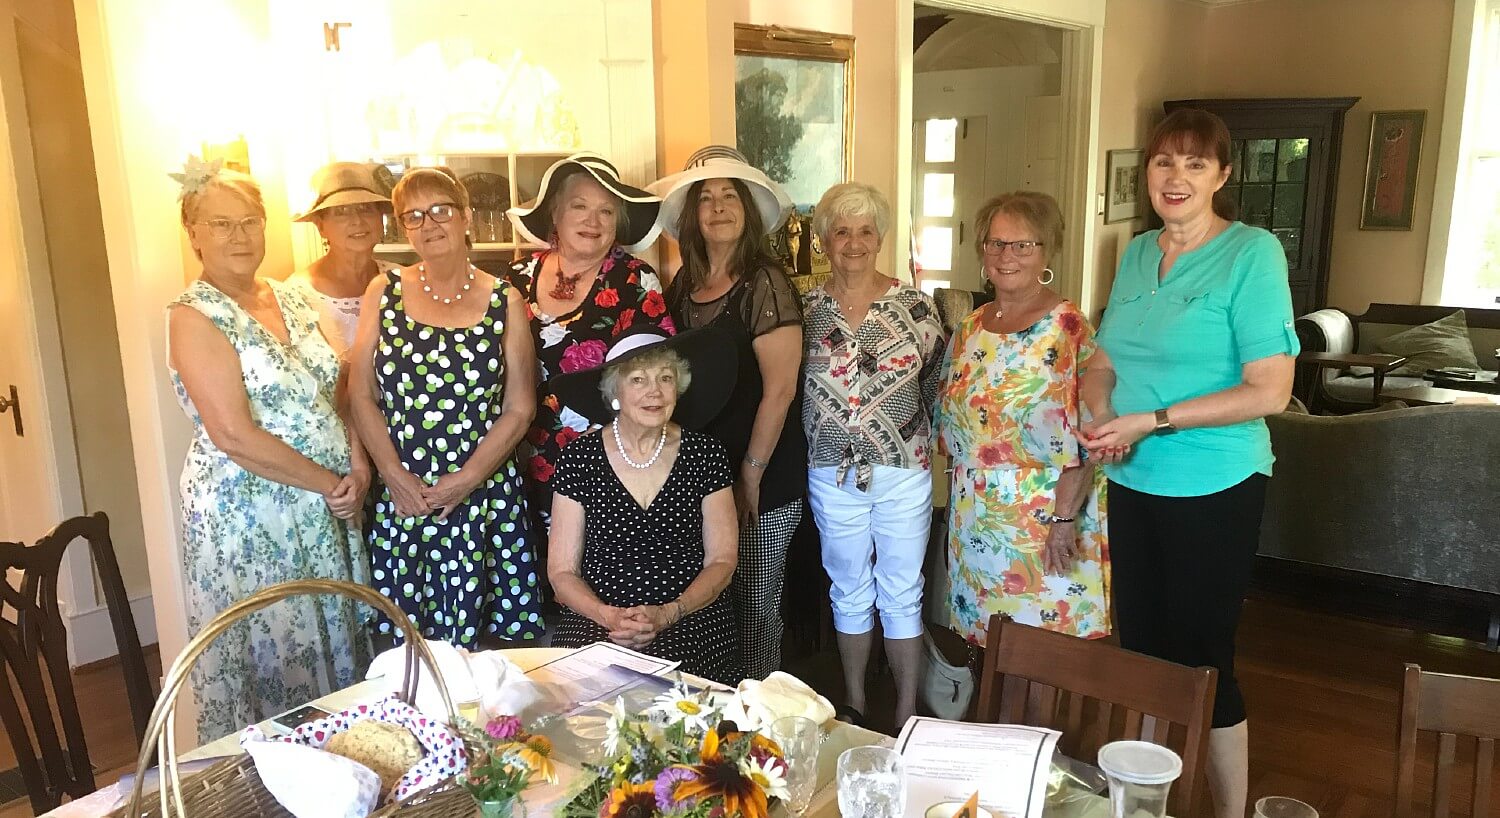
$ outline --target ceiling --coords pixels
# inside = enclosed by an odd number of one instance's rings
[[[1056,64],[1061,61],[1063,30],[1017,20],[934,8],[919,5],[914,8],[914,47],[913,70],[918,72],[1016,66]]]

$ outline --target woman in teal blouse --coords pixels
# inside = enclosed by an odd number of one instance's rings
[[[1214,666],[1219,672],[1209,753],[1209,781],[1218,818],[1244,816],[1248,773],[1248,744],[1244,702],[1233,673],[1235,634],[1258,540],[1266,483],[1274,460],[1264,416],[1283,410],[1289,400],[1297,351],[1285,255],[1279,241],[1267,231],[1235,221],[1215,209],[1214,196],[1230,176],[1230,136],[1221,119],[1201,110],[1178,110],[1162,120],[1148,146],[1147,186],[1150,199],[1165,226],[1135,238],[1122,258],[1098,337],[1102,352],[1091,360],[1083,392],[1093,418],[1084,428],[1085,445],[1106,463],[1115,603],[1122,646],[1190,666]]]

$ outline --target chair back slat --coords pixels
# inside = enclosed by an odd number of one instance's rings
[[[1056,714],[1057,688],[1047,685],[1033,683],[1029,687],[1023,719],[1026,723],[1051,727],[1055,724]]]
[[[1426,672],[1414,664],[1406,664],[1401,702],[1396,777],[1396,818],[1416,818],[1420,815],[1447,816],[1453,810],[1452,797],[1455,790],[1461,792],[1462,770],[1458,750],[1459,739],[1474,743],[1471,808],[1462,814],[1476,816],[1489,815],[1494,777],[1495,743],[1500,730],[1500,680]],[[1421,732],[1437,733],[1437,750],[1432,767],[1431,806],[1429,812],[1419,813],[1416,806],[1419,736]]]
[[[1154,740],[1171,737],[1173,726],[1182,726],[1182,744],[1169,745],[1183,757],[1183,774],[1170,795],[1169,812],[1175,815],[1196,815],[1206,755],[1216,671],[1211,668],[1188,668],[1105,644],[1009,622],[997,615],[990,620],[977,712],[983,720],[1058,728],[1065,733],[1059,744],[1069,756],[1093,763],[1102,744],[1128,736]],[[1061,709],[1049,694],[1032,694],[1028,687],[1045,686],[1066,699]],[[1035,717],[1042,710],[1047,718],[1021,719],[1018,715]]]
[[[0,572],[20,571],[19,587],[0,581],[0,608],[14,612],[15,623],[0,626],[0,664],[7,672],[0,676],[0,715],[13,748],[34,809],[41,813],[55,808],[64,796],[83,797],[96,789],[67,653],[67,632],[57,596],[65,550],[79,538],[87,541],[110,616],[125,677],[127,698],[138,742],[143,740],[155,697],[109,533],[107,516],[100,513],[67,520],[29,547],[18,543],[0,543]]]

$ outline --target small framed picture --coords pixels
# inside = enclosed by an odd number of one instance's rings
[[[1372,113],[1368,158],[1359,227],[1363,230],[1411,230],[1413,225],[1413,209],[1426,115],[1426,110],[1378,111]]]
[[[1107,158],[1105,224],[1137,219],[1144,215],[1145,196],[1144,161],[1144,151],[1139,149],[1108,150]]]

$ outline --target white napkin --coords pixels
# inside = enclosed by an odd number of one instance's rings
[[[803,716],[821,725],[834,717],[835,709],[829,701],[796,677],[780,671],[772,672],[764,681],[748,679],[741,682],[723,713],[725,719],[733,720],[741,730],[768,730],[777,719],[789,716]]]
[[[442,641],[428,640],[429,646],[455,705],[479,699],[481,722],[503,715],[515,715],[527,721],[541,714],[532,712],[541,702],[543,696],[536,686],[518,667],[503,656],[503,651],[487,651],[472,653]],[[404,668],[404,646],[384,651],[371,664],[365,678],[384,677],[386,692],[393,695],[400,689]],[[419,663],[420,676],[417,683],[415,707],[423,713],[437,719],[447,719],[441,697],[425,665]]]
[[[353,760],[304,745],[272,740],[244,742],[244,748],[254,759],[256,771],[266,788],[281,805],[298,818],[365,818],[377,805],[381,788],[380,778],[367,767]]]

